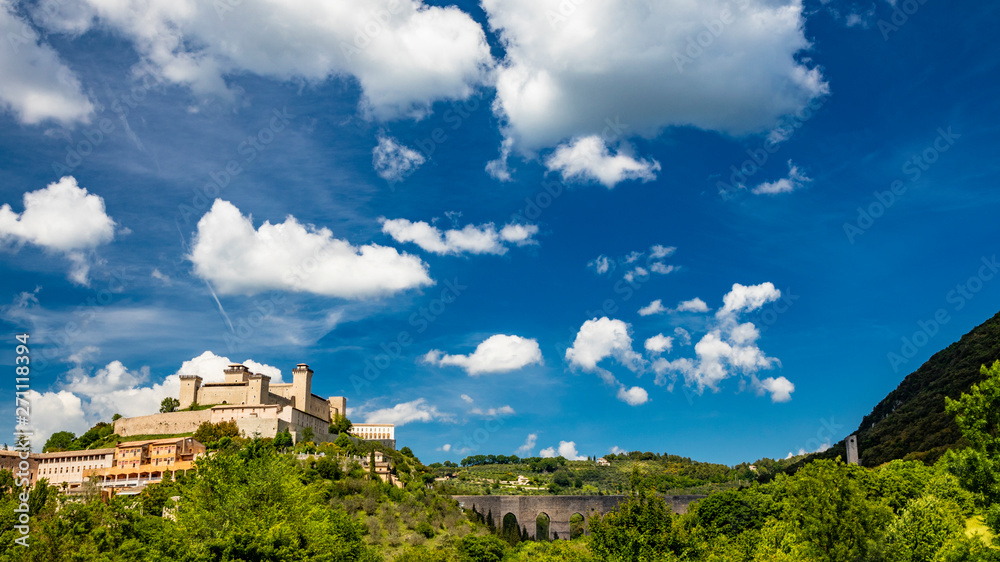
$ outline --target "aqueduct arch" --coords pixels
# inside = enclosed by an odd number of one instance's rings
[[[530,536],[535,539],[535,522],[538,515],[543,512],[549,516],[549,530],[550,538],[558,534],[559,539],[569,539],[571,535],[570,518],[577,512],[585,517],[585,531],[590,533],[586,521],[591,515],[597,514],[603,516],[629,497],[625,495],[581,496],[506,496],[500,495],[452,496],[464,509],[473,509],[482,514],[490,513],[497,514],[513,514],[519,523],[527,528]],[[664,498],[675,513],[685,513],[691,503],[705,497],[704,495],[688,495],[684,496],[668,496]]]

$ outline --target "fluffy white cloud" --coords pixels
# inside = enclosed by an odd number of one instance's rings
[[[661,259],[670,256],[676,252],[676,247],[668,247],[661,245],[653,245],[650,249],[650,259]]]
[[[647,391],[644,389],[638,386],[627,388],[624,385],[619,388],[617,395],[618,399],[632,406],[635,406],[644,404],[649,400]]]
[[[421,359],[427,363],[439,366],[459,366],[472,376],[509,372],[535,364],[542,364],[543,360],[540,348],[536,340],[513,335],[498,334],[489,337],[478,345],[473,353],[466,355],[448,355],[439,350],[431,350]]]
[[[224,369],[234,362],[227,357],[217,355],[210,351],[205,351],[199,356],[183,362],[176,375],[183,375],[200,376],[206,382],[221,382],[225,380]],[[241,362],[252,372],[266,375],[271,378],[271,382],[278,384],[283,383],[282,374],[279,368],[257,362],[251,359]]]
[[[0,106],[13,112],[22,124],[36,124],[49,119],[68,125],[80,122],[88,122],[94,107],[82,90],[79,80],[61,60],[53,48],[41,40],[32,27],[15,13],[15,3],[8,0],[0,0],[0,35],[3,39],[4,48],[0,48],[0,94]]]
[[[777,403],[787,402],[791,400],[791,395],[795,388],[794,384],[783,376],[777,378],[769,377],[757,382],[756,386],[758,395],[763,395],[765,392],[770,394],[772,402]]]
[[[538,435],[534,433],[530,433],[527,437],[524,443],[515,451],[517,455],[522,456],[528,456],[534,448],[536,444]]]
[[[383,233],[387,234],[399,243],[414,243],[426,251],[440,255],[477,254],[487,254],[504,255],[508,250],[504,243],[509,242],[521,246],[537,243],[531,238],[539,231],[537,225],[507,224],[498,232],[493,222],[477,226],[470,224],[461,229],[442,230],[424,221],[412,222],[406,219],[390,219],[380,218]]]
[[[95,194],[90,194],[86,188],[79,187],[74,177],[66,176],[44,188],[23,194],[23,213],[17,214],[6,202],[0,209],[0,239],[17,243],[30,243],[49,250],[63,253],[73,265],[69,278],[82,285],[87,285],[90,264],[83,251],[109,242],[113,239],[115,223],[111,217],[107,215],[103,198]]]
[[[755,310],[781,296],[770,282],[748,287],[736,283],[723,299],[724,305],[717,313],[716,318],[709,322],[708,332],[694,346],[695,358],[659,359],[653,360],[652,367],[656,374],[656,384],[672,389],[677,376],[682,374],[685,384],[701,393],[707,388],[717,392],[723,380],[736,376],[746,377],[759,396],[769,392],[773,402],[788,402],[795,386],[784,377],[770,377],[761,382],[756,376],[759,371],[773,368],[781,363],[775,358],[769,357],[756,345],[761,333],[751,322],[738,323],[739,314]],[[674,334],[690,343],[690,334],[679,327]]]
[[[453,417],[439,411],[436,406],[429,405],[424,397],[412,401],[398,404],[392,407],[372,411],[365,416],[365,423],[388,424],[394,424],[398,427],[413,422],[450,421]]]
[[[768,195],[772,195],[784,193],[789,193],[802,187],[813,180],[803,173],[789,160],[788,162],[789,172],[788,176],[775,181],[762,183],[753,188],[752,193],[758,195],[764,194]]]
[[[79,436],[92,426],[83,408],[83,404],[80,398],[71,392],[65,390],[41,393],[30,389],[26,394],[31,410],[31,428],[34,433],[32,437],[32,450],[39,451],[52,434],[59,431],[70,431]]]
[[[224,79],[245,72],[279,80],[301,79],[316,83],[335,77],[355,77],[363,93],[362,106],[380,118],[426,115],[435,100],[467,98],[484,81],[493,63],[482,27],[457,7],[427,6],[419,0],[351,0],[318,3],[305,0],[245,0],[235,3],[188,0],[125,0],[112,3],[96,0],[68,3],[58,0],[44,0],[36,12],[46,28],[79,34],[94,27],[106,28],[131,41],[143,60],[166,81],[190,87],[194,92],[231,96]]]
[[[460,397],[463,401],[471,405],[474,401],[474,399],[470,397],[470,396],[466,394],[462,394]]]
[[[558,447],[551,447],[543,449],[539,452],[539,455],[544,458],[551,458],[559,456],[566,458],[568,460],[587,460],[586,456],[580,455],[577,451],[575,442],[571,441],[560,441]]]
[[[722,0],[691,2],[624,3],[607,0],[567,3],[557,0],[483,0],[490,27],[498,31],[507,53],[496,75],[497,100],[495,108],[507,125],[506,133],[525,152],[553,146],[566,139],[599,134],[610,140],[633,134],[653,136],[668,126],[690,126],[737,135],[768,130],[783,116],[799,111],[811,100],[829,91],[819,70],[807,67],[797,55],[810,46],[805,37],[802,0],[749,0],[737,4]]]
[[[738,283],[734,284],[730,292],[723,297],[724,306],[716,312],[716,316],[720,318],[736,314],[754,311],[766,304],[780,298],[781,292],[775,288],[772,283],[767,282],[758,285],[744,286]]]
[[[610,373],[599,367],[598,363],[608,357],[612,357],[625,367],[634,372],[640,371],[646,363],[640,355],[632,349],[632,342],[628,324],[620,320],[603,317],[586,321],[579,330],[572,346],[566,352],[565,357],[572,367],[589,372],[597,372],[606,382],[615,383],[615,378]]]
[[[653,354],[660,354],[664,352],[668,352],[672,349],[673,338],[665,336],[661,333],[647,339],[644,344],[644,348],[649,352]]]
[[[640,308],[638,312],[640,316],[646,316],[663,313],[669,310],[663,306],[661,299],[656,299],[644,307]]]
[[[537,245],[537,241],[533,239],[539,230],[537,225],[527,224],[512,223],[504,226],[500,231],[500,238],[505,241],[521,246],[528,245]]]
[[[373,150],[373,168],[379,176],[388,181],[396,183],[401,181],[411,174],[425,162],[424,156],[419,152],[401,144],[396,139],[379,134],[377,146]]]
[[[212,282],[222,294],[253,294],[272,289],[305,292],[348,299],[356,299],[386,295],[409,289],[433,284],[424,262],[415,256],[399,252],[394,248],[372,244],[356,247],[344,240],[334,238],[330,230],[301,224],[291,215],[281,224],[264,223],[258,230],[254,228],[251,217],[244,217],[236,207],[227,201],[216,200],[209,212],[199,220],[190,256],[197,276]]]
[[[695,312],[699,313],[708,312],[709,308],[705,302],[699,298],[695,297],[694,299],[680,302],[675,310],[678,312]]]
[[[65,252],[90,248],[109,242],[113,239],[115,222],[106,213],[104,201],[100,196],[88,193],[86,188],[79,187],[75,178],[66,176],[46,187],[23,195],[23,213],[16,214],[8,203],[0,207],[0,237],[31,243],[48,249]]]
[[[613,155],[599,136],[593,135],[575,139],[571,142],[559,146],[545,161],[547,169],[551,172],[559,172],[564,181],[571,182],[597,181],[610,189],[622,181],[636,179],[646,182],[656,179],[656,173],[662,168],[656,160],[637,159],[621,152]]]

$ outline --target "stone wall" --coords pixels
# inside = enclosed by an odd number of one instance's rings
[[[131,418],[120,418],[114,424],[114,432],[122,437],[153,434],[157,435],[187,433],[194,432],[202,422],[211,421],[212,411],[208,410],[156,414]]]

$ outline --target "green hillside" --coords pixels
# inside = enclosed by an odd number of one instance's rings
[[[945,397],[956,398],[983,378],[980,372],[981,365],[990,365],[1000,357],[1000,312],[931,358],[908,376],[864,417],[857,431],[861,464],[868,466],[876,466],[895,459],[911,459],[933,462],[947,450],[957,445],[967,445],[953,419],[944,412]],[[831,458],[846,453],[842,442],[820,456]]]

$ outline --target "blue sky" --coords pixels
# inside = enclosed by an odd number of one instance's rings
[[[184,372],[219,378],[225,361],[251,361],[255,370],[279,377],[301,361],[315,369],[314,393],[347,396],[353,421],[395,421],[398,439],[428,463],[483,453],[602,455],[613,450],[651,450],[730,464],[812,450],[842,439],[909,371],[1000,309],[996,220],[997,50],[990,38],[999,9],[987,4],[749,0],[686,4],[486,0],[481,5],[347,0],[317,7],[298,2],[123,2],[116,5],[0,2],[0,231],[5,362],[13,364],[16,333],[31,333],[33,423],[41,437],[62,428],[79,433],[114,413],[151,414]],[[0,392],[13,404],[13,383]],[[13,411],[0,425],[13,432]]]

